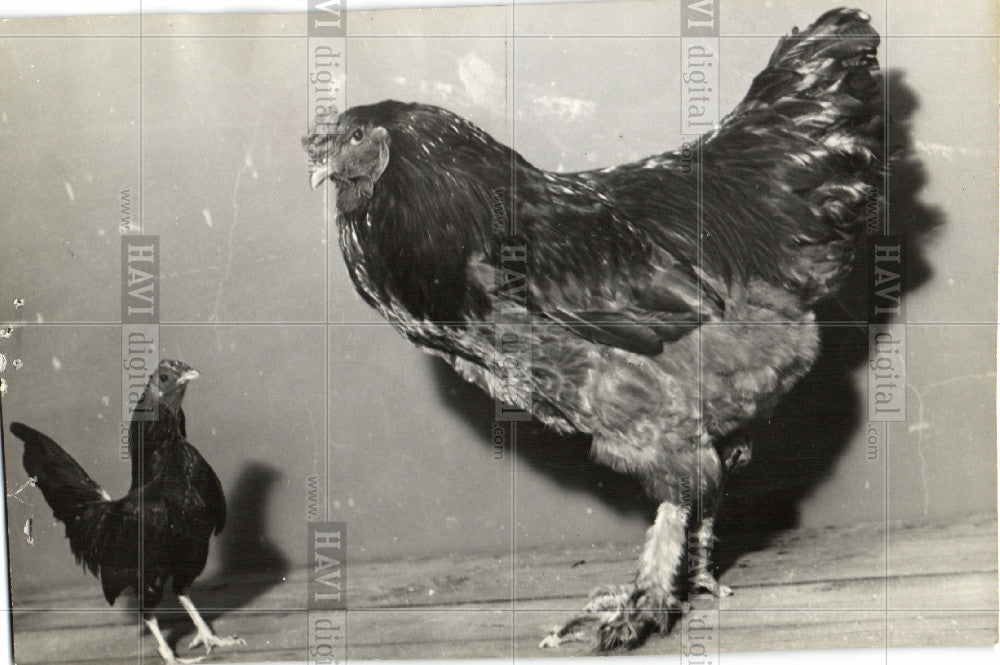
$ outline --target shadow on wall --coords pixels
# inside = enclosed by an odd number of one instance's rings
[[[853,375],[868,360],[867,302],[868,278],[865,251],[861,251],[839,298],[825,302],[817,312],[817,321],[859,321],[858,325],[825,326],[821,330],[822,351],[812,371],[786,397],[773,414],[770,422],[752,424],[753,462],[730,481],[723,498],[716,529],[722,540],[715,559],[721,570],[728,568],[740,554],[763,547],[779,532],[799,525],[799,505],[833,470],[837,461],[864,423],[863,397],[856,392]],[[889,234],[903,237],[906,266],[902,289],[908,293],[926,282],[932,273],[921,248],[944,223],[941,211],[918,202],[918,196],[927,179],[923,165],[912,155],[909,121],[919,104],[916,94],[907,86],[901,71],[891,70],[885,77],[890,102],[888,140],[893,158],[889,181],[891,200]],[[651,518],[656,509],[637,481],[589,460],[589,436],[562,437],[535,423],[519,430],[517,456],[559,485],[590,492],[623,515],[639,513]],[[457,376],[443,360],[433,359],[443,400],[455,411],[476,425],[493,420],[493,403],[486,394]],[[483,445],[492,444],[484,434]]]
[[[855,390],[852,375],[868,361],[868,330],[866,325],[843,327],[828,326],[822,329],[822,353],[810,374],[791,391],[755,440],[753,463],[734,478],[725,497],[716,528],[723,537],[716,560],[723,571],[743,552],[764,547],[775,533],[798,525],[798,506],[830,472],[859,429],[865,426],[865,398]],[[889,70],[885,82],[889,100],[888,144],[890,153],[888,234],[902,237],[904,256],[903,295],[926,283],[934,272],[924,256],[924,248],[945,222],[942,210],[920,203],[919,195],[927,180],[925,166],[914,156],[909,123],[920,104],[917,95],[905,82],[902,70]],[[862,296],[845,307],[842,299],[828,301],[817,312],[818,321],[867,320],[868,268],[863,251],[851,276],[841,292]]]
[[[273,467],[260,463],[250,463],[243,468],[234,487],[227,494],[228,514],[227,523],[214,546],[222,557],[218,572],[209,578],[196,581],[191,590],[192,600],[198,608],[206,608],[203,617],[210,623],[230,610],[247,606],[271,588],[283,582],[290,567],[289,561],[276,544],[269,540],[266,529],[270,493],[281,477],[281,473]],[[182,636],[194,629],[184,613],[172,613],[160,620],[168,630],[166,639],[174,648]]]

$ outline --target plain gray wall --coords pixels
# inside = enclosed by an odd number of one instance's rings
[[[525,455],[492,457],[492,403],[404,340],[354,295],[337,248],[324,245],[323,196],[310,190],[300,138],[307,125],[304,17],[277,17],[148,20],[142,45],[141,112],[138,40],[23,38],[0,41],[0,78],[3,205],[0,210],[0,319],[16,326],[0,351],[25,363],[19,371],[8,368],[3,418],[31,424],[58,439],[113,496],[128,486],[128,465],[119,452],[119,191],[131,188],[133,211],[139,204],[140,124],[145,231],[160,235],[162,252],[162,356],[183,359],[203,372],[185,397],[189,435],[221,477],[231,502],[231,526],[211,554],[209,573],[259,560],[274,568],[304,563],[308,476],[329,470],[331,519],[347,521],[353,558],[437,555],[458,551],[510,552],[513,527],[519,547],[638,541],[647,522],[635,487],[585,463],[580,443],[522,441]],[[994,395],[997,219],[996,24],[989,2],[955,4],[942,2],[868,6],[885,43],[881,62],[893,75],[892,114],[909,120],[913,152],[925,171],[903,170],[892,224],[938,225],[911,257],[919,284],[907,296],[907,422],[892,425],[875,461],[867,457],[865,332],[829,333],[825,360],[778,414],[748,479],[733,486],[731,529],[844,524],[888,518],[921,523],[996,507]],[[677,6],[661,5],[517,8],[518,31],[526,35],[561,34],[553,39],[508,39],[510,8],[352,16],[347,71],[350,104],[395,98],[444,105],[507,142],[516,123],[516,149],[539,167],[570,170],[612,165],[679,145]],[[782,34],[841,2],[722,3],[721,104],[725,111],[739,100]],[[15,604],[30,598],[31,590],[79,574],[39,492],[29,488],[8,502]],[[135,20],[4,22],[0,31],[42,34],[135,34]],[[20,441],[4,438],[8,492],[24,481]],[[156,34],[288,34],[285,39],[156,39]],[[492,36],[476,38],[362,37],[470,31]],[[331,327],[323,326],[328,248]],[[33,516],[36,544],[27,545],[20,528]],[[24,309],[13,311],[12,298],[25,298]]]

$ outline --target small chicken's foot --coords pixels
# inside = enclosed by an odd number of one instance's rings
[[[188,645],[192,649],[200,645],[204,645],[207,653],[211,653],[212,649],[216,647],[245,646],[246,642],[245,639],[235,636],[220,637],[211,632],[207,633],[200,632]]]
[[[214,634],[212,630],[200,615],[193,603],[186,595],[179,594],[178,599],[189,615],[197,630],[197,634],[189,644],[189,648],[194,648],[200,645],[205,645],[206,654],[210,654],[214,647],[225,647],[246,645],[246,640],[237,636],[220,637]]]
[[[200,662],[205,658],[202,656],[191,658],[181,658],[177,656],[167,643],[159,627],[158,622],[155,616],[144,616],[144,621],[157,643],[158,653],[166,665],[192,665]]]

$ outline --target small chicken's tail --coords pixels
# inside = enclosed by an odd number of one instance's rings
[[[719,134],[740,133],[752,153],[754,146],[767,146],[768,170],[790,196],[781,197],[779,215],[790,223],[786,231],[792,259],[781,267],[788,285],[793,287],[810,303],[831,293],[849,269],[858,242],[881,207],[881,186],[885,172],[884,113],[881,79],[876,52],[881,39],[862,10],[841,8],[826,12],[804,31],[795,30],[779,42],[767,66],[754,80],[743,102],[722,122]]]
[[[65,524],[72,550],[78,561],[85,561],[93,573],[97,574],[96,560],[91,551],[101,518],[109,502],[108,495],[84,470],[70,455],[48,436],[22,423],[15,422],[10,425],[10,431],[24,442],[23,464],[26,471],[41,490],[55,517]]]

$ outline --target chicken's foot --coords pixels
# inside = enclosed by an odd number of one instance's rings
[[[635,583],[613,588],[601,588],[592,593],[583,613],[575,617],[543,639],[539,647],[557,647],[566,642],[590,641],[590,635],[596,623],[596,646],[602,651],[620,648],[633,648],[641,644],[648,635],[657,630],[667,630],[672,616],[676,616],[685,611],[687,605],[679,601],[672,592],[676,574],[683,556],[688,509],[666,501],[659,506],[656,520],[647,532],[646,542],[640,559]]]
[[[189,615],[197,630],[197,634],[189,644],[189,648],[194,648],[203,644],[209,655],[214,647],[225,647],[243,645],[247,644],[245,640],[237,636],[220,637],[215,634],[201,616],[189,597],[183,594],[179,594],[178,599]]]
[[[158,653],[166,665],[190,665],[202,661],[204,656],[193,658],[179,658],[170,647],[167,643],[159,627],[157,617],[149,615],[143,617],[143,619],[157,643],[158,649]]]

